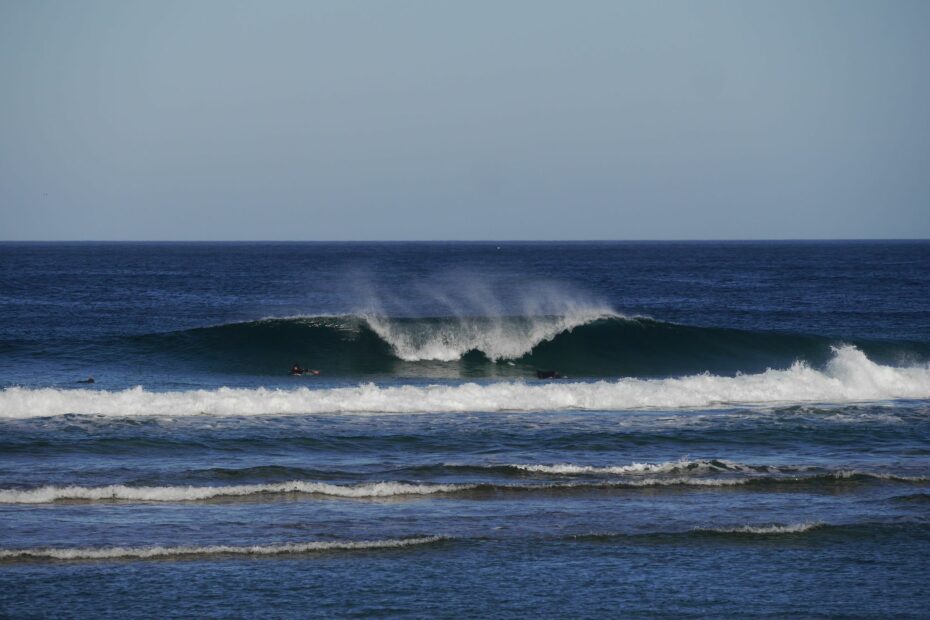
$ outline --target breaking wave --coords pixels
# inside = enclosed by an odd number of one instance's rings
[[[321,369],[325,376],[362,376],[376,374],[439,377],[486,376],[529,376],[539,369],[555,369],[565,376],[670,376],[708,371],[717,373],[760,372],[769,367],[787,367],[797,359],[816,365],[828,361],[833,340],[818,336],[681,325],[640,317],[626,317],[608,308],[595,305],[573,307],[560,314],[517,316],[466,316],[401,318],[372,315],[314,316],[267,319],[130,338],[130,350],[120,354],[136,360],[139,355],[165,358],[217,371],[257,375],[281,375],[296,358],[306,367]],[[895,360],[901,354],[930,356],[930,346],[918,343],[883,343],[862,341],[852,343],[871,355]]]
[[[704,374],[665,379],[626,379],[591,382],[500,382],[485,384],[380,386],[370,383],[352,387],[321,389],[258,389],[232,388],[170,392],[152,392],[139,387],[118,391],[12,387],[0,391],[0,418],[25,418],[71,414],[97,414],[107,416],[178,416],[202,414],[224,416],[351,413],[355,414],[597,410],[604,411],[785,404],[869,402],[902,399],[930,398],[930,365],[898,367],[879,365],[853,346],[836,347],[833,357],[821,371],[799,361],[787,369],[735,376]]]

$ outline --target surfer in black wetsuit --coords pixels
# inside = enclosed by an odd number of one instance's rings
[[[295,362],[291,369],[290,374],[295,376],[300,375],[319,375],[321,371],[312,369],[305,369],[300,366],[299,362]]]
[[[543,371],[541,370],[536,373],[538,379],[557,379],[562,377],[557,371],[551,370]]]
[[[78,383],[87,384],[91,384],[95,383],[93,376],[89,376],[86,380],[80,380],[76,382]]]

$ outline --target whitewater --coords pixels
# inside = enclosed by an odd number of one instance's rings
[[[0,392],[0,418],[26,418],[73,414],[92,414],[108,416],[168,416],[211,415],[222,416],[345,413],[350,414],[545,411],[610,411],[648,409],[701,408],[802,403],[843,403],[930,398],[930,365],[895,367],[876,364],[853,346],[836,347],[833,357],[821,371],[799,361],[787,369],[730,377],[705,374],[676,378],[584,382],[554,381],[540,384],[521,381],[484,384],[383,386],[371,383],[350,387],[312,389],[227,388],[170,392],[149,391],[140,386],[120,391],[9,387]]]

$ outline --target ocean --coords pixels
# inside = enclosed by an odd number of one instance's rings
[[[461,243],[0,243],[0,616],[15,618],[234,617],[927,618],[930,598],[930,242],[499,242]],[[294,363],[320,374],[289,375]]]

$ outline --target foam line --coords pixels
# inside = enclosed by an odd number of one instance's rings
[[[152,559],[172,557],[225,555],[238,555],[261,556],[344,550],[371,550],[397,548],[434,543],[444,539],[437,536],[415,538],[336,542],[322,541],[268,545],[235,546],[223,545],[201,546],[176,546],[85,548],[54,548],[0,549],[0,560],[33,559],[78,560],[135,559]]]
[[[594,410],[601,411],[782,404],[807,402],[837,403],[930,398],[930,366],[893,367],[876,364],[853,346],[836,348],[835,355],[822,371],[798,362],[787,370],[769,370],[760,374],[726,377],[707,374],[655,380],[631,379],[591,382],[503,382],[481,385],[476,384],[384,387],[373,384],[327,389],[225,389],[172,392],[152,392],[139,387],[120,391],[8,388],[0,391],[0,418],[27,418],[74,413],[124,417],[145,415],[168,416],[209,414],[223,416],[351,413],[355,414]]]
[[[26,490],[12,489],[0,490],[0,503],[21,504],[39,504],[67,500],[84,500],[88,501],[117,500],[151,502],[166,502],[195,501],[227,497],[239,497],[265,494],[270,495],[298,493],[350,498],[379,498],[409,495],[423,495],[452,492],[470,489],[476,485],[450,484],[411,484],[396,482],[379,482],[352,486],[300,481],[290,481],[281,483],[220,486],[176,486],[140,487],[121,485],[112,485],[96,487],[72,486],[47,486]]]

